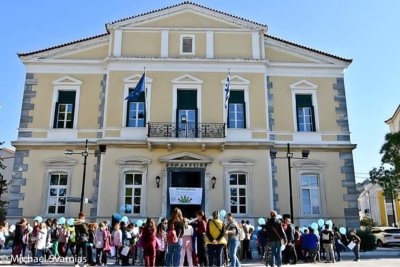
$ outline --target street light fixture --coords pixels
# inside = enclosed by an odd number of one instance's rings
[[[154,179],[156,180],[157,188],[161,187],[160,186],[160,180],[161,180],[160,176],[158,176]]]
[[[85,186],[86,174],[87,158],[89,154],[93,154],[98,155],[95,153],[89,153],[88,150],[88,139],[86,139],[84,151],[82,152],[78,152],[74,153],[73,150],[66,150],[63,152],[67,155],[81,154],[84,158],[84,160],[83,167],[84,165],[83,172],[82,187],[81,191],[80,206],[80,212],[84,211],[83,210],[84,196]],[[101,146],[100,147],[100,152],[104,152],[106,151],[106,147],[103,145]]]
[[[290,195],[290,218],[292,221],[292,223],[294,223],[293,210],[293,203],[292,188],[292,184],[291,167],[292,169],[291,163],[291,159],[307,159],[310,153],[310,151],[308,150],[302,150],[302,157],[300,158],[293,157],[293,153],[290,150],[290,143],[288,143],[287,146],[286,157],[277,157],[277,149],[271,148],[270,151],[270,155],[271,159],[284,158],[282,159],[287,158],[288,162],[289,183]]]
[[[211,181],[212,179],[212,189],[215,189],[215,186],[217,178],[215,176],[213,177],[212,177]]]

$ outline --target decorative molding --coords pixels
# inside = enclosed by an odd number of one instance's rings
[[[234,16],[225,15],[220,12],[218,12],[189,4],[172,7],[161,11],[143,15],[137,17],[112,24],[106,24],[107,29],[120,28],[130,27],[148,23],[173,16],[188,12],[205,17],[211,19],[219,21],[223,23],[241,28],[254,30],[267,31],[267,26],[264,27],[255,23],[249,22],[243,19],[237,18],[232,17]]]
[[[77,161],[71,158],[61,157],[56,157],[52,158],[46,159],[42,162],[43,165],[48,166],[75,166],[77,162]]]
[[[168,58],[169,50],[169,30],[162,30],[161,33],[161,57],[166,58]]]
[[[294,166],[299,169],[320,169],[324,168],[325,164],[323,161],[317,160],[298,160],[293,162]]]
[[[178,77],[170,81],[173,83],[176,84],[202,84],[203,82],[203,80],[201,80],[194,76],[189,74],[185,74],[183,75]],[[190,79],[189,81],[184,79]]]
[[[53,81],[52,83],[55,85],[81,85],[83,83],[82,81],[77,79],[70,76],[65,76]]]
[[[244,77],[237,75],[233,75],[231,76],[230,77],[230,85],[248,85],[252,82],[249,80],[244,78]],[[226,83],[226,78],[225,78],[221,80],[221,83],[225,85]]]
[[[292,109],[293,123],[294,129],[293,127],[294,132],[299,133],[319,133],[320,131],[319,116],[318,102],[317,91],[313,89],[299,90],[301,89],[293,89],[292,87]],[[297,120],[296,96],[297,95],[302,95],[300,94],[307,95],[311,95],[312,97],[312,104],[314,107],[315,129],[316,127],[315,132],[302,132],[298,131]]]
[[[253,166],[255,163],[255,161],[250,159],[242,158],[233,158],[229,159],[223,160],[221,162],[222,165],[227,166]]]
[[[159,158],[159,162],[164,163],[212,163],[214,159],[210,157],[205,156],[192,153],[188,152],[184,152],[180,153],[166,156]]]
[[[46,51],[27,56],[22,56],[20,57],[23,62],[27,60],[34,59],[44,58],[55,57],[59,57],[64,55],[68,53],[74,53],[93,48],[100,46],[109,44],[110,35],[105,35],[107,36],[104,36],[85,41],[80,42],[75,44],[68,45],[58,48],[53,49]]]
[[[301,80],[299,81],[294,83],[290,85],[290,88],[293,89],[317,89],[318,87],[319,86],[315,84],[306,80]]]
[[[117,160],[117,164],[120,165],[149,165],[152,161],[152,160],[147,158],[134,156],[130,156],[132,157],[125,157]]]
[[[122,50],[122,45],[123,31],[120,29],[115,29],[114,34],[114,47],[113,56],[116,57],[121,56]]]
[[[214,58],[214,32],[212,31],[206,31],[206,57],[209,58]]]
[[[138,82],[142,76],[144,74],[140,74],[138,73],[127,77],[122,80],[127,83],[133,82],[131,83],[138,83]],[[146,83],[150,83],[154,80],[153,79],[149,77],[146,74]]]

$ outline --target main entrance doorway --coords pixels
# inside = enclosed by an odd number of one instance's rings
[[[180,208],[184,217],[191,218],[195,218],[196,212],[200,210],[204,210],[204,171],[198,170],[190,170],[185,169],[185,170],[169,170],[168,188],[183,189],[189,188],[198,190],[201,189],[201,202],[194,204],[176,204],[175,202],[171,203],[171,197],[170,190],[168,189],[168,197],[167,208],[168,212],[167,216],[169,217],[172,211],[176,208]]]

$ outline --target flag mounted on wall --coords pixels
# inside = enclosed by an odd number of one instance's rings
[[[145,92],[146,85],[145,82],[146,76],[146,72],[144,72],[144,74],[142,76],[134,89],[125,99],[126,100],[133,102],[138,101],[140,93],[143,92]]]
[[[225,106],[225,110],[228,106],[228,105],[230,94],[230,72],[228,69],[228,75],[226,80],[226,84],[224,89],[225,91],[225,100],[224,102]]]

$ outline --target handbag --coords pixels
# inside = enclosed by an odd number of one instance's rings
[[[103,251],[105,252],[109,252],[111,251],[110,244],[110,237],[106,231],[104,231],[104,237],[106,238],[104,242],[104,247]]]
[[[281,237],[276,230],[275,227],[272,227],[275,232],[281,241],[281,244],[285,246],[286,246],[286,241],[285,243],[284,239],[281,238]]]

